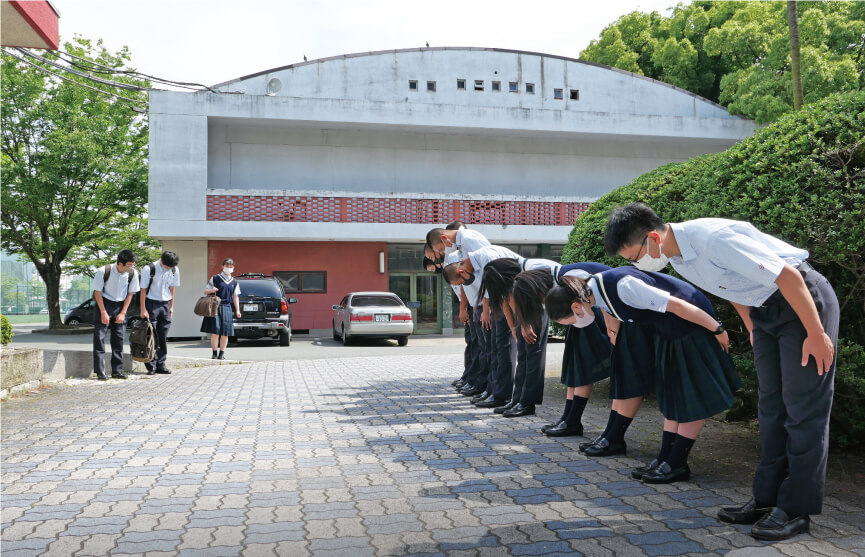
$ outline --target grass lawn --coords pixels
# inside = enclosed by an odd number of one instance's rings
[[[49,321],[49,318],[47,314],[33,314],[31,315],[8,315],[6,316],[10,323],[14,325],[18,324],[45,323],[46,325]]]

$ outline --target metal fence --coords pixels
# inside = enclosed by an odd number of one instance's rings
[[[0,311],[5,315],[22,315],[47,314],[48,312],[44,285],[32,285],[23,283],[4,288],[2,294],[2,304],[0,304]],[[61,314],[65,314],[69,310],[74,308],[92,297],[92,291],[88,289],[70,289],[60,291],[60,304]]]

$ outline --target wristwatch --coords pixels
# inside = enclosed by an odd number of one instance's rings
[[[717,329],[716,328],[713,332],[714,335],[720,335],[726,331],[721,323],[719,323]]]

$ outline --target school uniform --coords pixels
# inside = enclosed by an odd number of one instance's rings
[[[750,317],[753,323],[753,350],[759,386],[758,412],[762,454],[754,479],[753,492],[755,500],[761,504],[780,508],[790,515],[806,516],[821,513],[825,487],[829,423],[834,387],[835,360],[824,375],[818,375],[815,360],[811,358],[806,366],[801,366],[802,344],[807,334],[799,318],[774,283],[786,263],[799,270],[816,306],[821,323],[836,349],[840,314],[837,298],[831,284],[807,262],[808,252],[761,232],[749,223],[722,219],[697,219],[670,225],[682,255],[668,258],[675,270],[685,278],[703,289],[729,301],[750,307]]]
[[[459,251],[463,259],[470,253],[477,250],[491,245],[487,238],[478,231],[463,227],[458,229],[452,247],[445,247],[445,257],[454,251]]]
[[[233,318],[234,319],[233,297],[241,294],[240,287],[235,276],[226,277],[221,273],[213,276],[207,286],[207,288],[216,288],[220,301],[217,316],[213,317],[204,317],[201,325],[200,332],[224,336],[234,336]]]
[[[176,267],[172,269],[165,268],[159,260],[152,264],[153,268],[153,274],[151,278],[151,266],[147,265],[142,268],[140,281],[142,288],[146,288],[145,308],[149,316],[149,320],[154,327],[157,337],[156,358],[150,362],[145,363],[145,367],[149,372],[156,371],[166,371],[165,363],[167,356],[167,334],[172,322],[171,313],[171,307],[173,295],[170,288],[180,287],[180,270]]]
[[[104,278],[104,272],[99,268],[91,283],[91,289],[95,292],[101,292],[104,308],[109,317],[109,323],[103,325],[98,305],[94,310],[93,359],[94,372],[100,379],[105,378],[104,367],[105,346],[104,341],[106,333],[110,329],[111,361],[111,375],[122,377],[123,361],[123,346],[126,322],[115,323],[116,316],[122,311],[124,303],[128,294],[134,294],[140,290],[139,277],[135,270],[131,270],[132,277],[118,271],[116,264],[111,264],[107,282]]]
[[[626,266],[596,274],[588,281],[597,305],[620,321],[653,325],[655,330],[655,385],[659,409],[665,418],[682,423],[692,422],[709,418],[731,407],[734,402],[734,391],[742,385],[728,354],[721,347],[713,333],[702,327],[666,311],[670,297],[675,297],[693,304],[714,317],[714,311],[708,298],[693,286],[683,281],[664,274],[640,271],[634,267]]]

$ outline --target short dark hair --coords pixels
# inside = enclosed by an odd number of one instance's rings
[[[540,325],[542,314],[544,310],[543,304],[547,293],[554,284],[552,275],[548,270],[539,269],[521,272],[514,279],[512,288],[517,322],[534,325]]]
[[[605,252],[610,256],[615,255],[622,249],[641,241],[646,234],[651,231],[662,231],[666,228],[664,221],[650,208],[642,203],[636,202],[623,207],[619,207],[613,211],[607,221],[604,238]]]
[[[235,263],[233,259],[231,258],[225,258],[222,263],[223,266],[227,264],[235,265]]]
[[[117,258],[117,263],[124,264],[124,265],[130,262],[137,262],[137,257],[134,252],[129,249],[123,249],[118,253]]]
[[[444,278],[449,284],[453,284],[456,279],[458,275],[457,271],[459,268],[461,262],[456,262],[448,265],[444,267],[442,273]]]
[[[434,272],[438,273],[442,273],[442,267],[433,260],[428,257],[424,256],[423,258],[422,265],[425,270],[428,270],[428,267],[434,267]]]
[[[447,225],[446,230],[458,230],[461,228],[465,227],[465,225],[462,221],[456,220]]]
[[[433,228],[427,233],[426,238],[426,243],[429,247],[434,248],[439,244],[442,243],[441,236],[447,231],[442,228]]]
[[[502,311],[502,306],[506,301],[511,292],[514,279],[521,270],[521,266],[516,260],[508,258],[500,258],[492,261],[484,267],[483,275],[479,291],[479,297],[483,297],[488,291],[490,304],[491,308],[497,312]]]
[[[547,293],[544,302],[549,318],[554,321],[558,321],[570,317],[573,313],[571,305],[579,299],[579,283],[575,277],[564,276],[560,280],[560,284],[552,287]]]
[[[175,252],[171,251],[166,251],[162,253],[160,261],[164,266],[169,267],[174,267],[178,265],[180,258]]]

